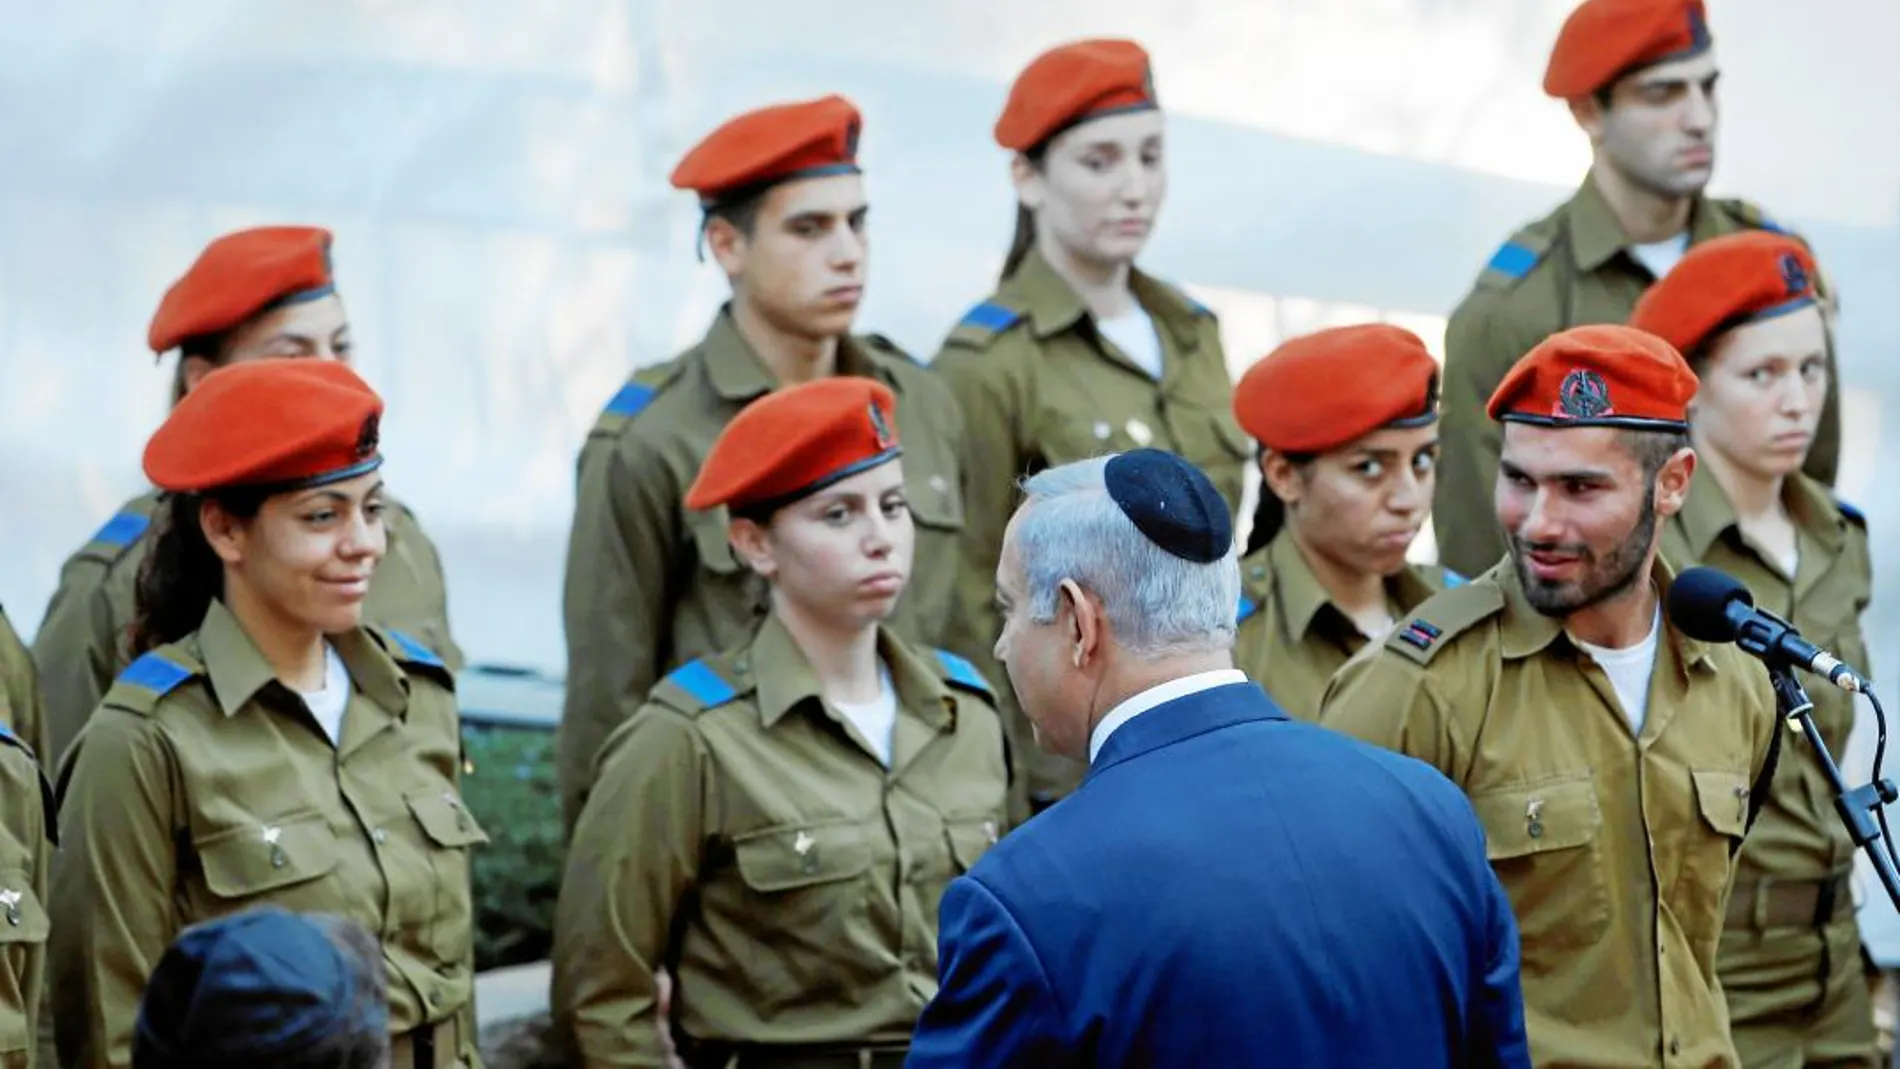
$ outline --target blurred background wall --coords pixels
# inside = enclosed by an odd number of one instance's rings
[[[692,255],[697,211],[664,177],[693,140],[732,112],[769,100],[843,91],[863,108],[874,256],[862,328],[885,332],[923,358],[994,279],[1012,220],[1005,157],[988,138],[1009,78],[1037,50],[1076,35],[1127,34],[1149,46],[1170,120],[1171,198],[1145,263],[1218,309],[1236,372],[1286,334],[1377,315],[1440,339],[1444,316],[1506,234],[1567,196],[1588,163],[1585,141],[1537,83],[1568,0],[904,0],[535,0],[169,0],[161,6],[124,0],[0,1],[0,602],[30,638],[65,557],[142,485],[138,452],[163,413],[170,363],[156,367],[141,340],[160,293],[212,235],[261,222],[316,222],[335,229],[338,278],[355,326],[360,368],[390,401],[384,433],[392,488],[418,511],[446,557],[456,635],[475,659],[560,671],[559,587],[576,451],[595,414],[629,371],[695,340],[723,296],[724,280]],[[1725,75],[1716,193],[1748,195],[1809,237],[1843,296],[1840,342],[1848,399],[1843,494],[1870,513],[1881,585],[1869,622],[1879,676],[1895,676],[1899,499],[1875,469],[1900,441],[1884,410],[1900,389],[1900,8],[1894,0],[1720,0],[1710,15]]]

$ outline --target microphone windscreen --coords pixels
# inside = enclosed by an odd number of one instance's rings
[[[1666,599],[1669,618],[1682,632],[1700,641],[1718,643],[1734,642],[1740,631],[1728,614],[1728,606],[1736,600],[1751,607],[1755,604],[1746,586],[1729,574],[1710,567],[1694,567],[1681,572],[1671,584]]]

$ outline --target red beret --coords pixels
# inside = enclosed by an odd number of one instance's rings
[[[1385,426],[1415,427],[1435,422],[1439,367],[1424,344],[1413,332],[1387,324],[1367,324],[1328,329],[1289,340],[1249,368],[1235,388],[1233,406],[1238,423],[1266,449],[1283,454],[1319,454],[1343,446]]]
[[[1071,125],[1107,114],[1158,107],[1148,53],[1133,41],[1117,39],[1091,39],[1060,46],[1038,56],[1018,75],[994,130],[995,140],[1004,148],[1022,152],[1041,144]]]
[[[1656,335],[1685,353],[1692,353],[1718,332],[1743,321],[1767,319],[1816,304],[1816,265],[1804,243],[1789,236],[1768,231],[1743,231],[1694,245],[1667,276],[1650,288],[1637,303],[1629,325]]]
[[[1652,334],[1620,325],[1595,325],[1574,328],[1549,337],[1516,362],[1491,397],[1486,411],[1493,420],[1561,427],[1611,426],[1637,430],[1686,431],[1687,407],[1699,387],[1697,377],[1677,350]]]
[[[720,126],[690,150],[673,171],[670,182],[676,188],[694,191],[707,206],[734,192],[755,193],[776,182],[857,172],[856,155],[862,119],[856,107],[842,96],[832,95],[818,99],[770,106],[742,114]]]
[[[330,248],[332,236],[328,230],[313,227],[277,226],[243,230],[218,238],[207,246],[188,270],[166,293],[148,328],[148,343],[153,352],[162,354],[190,338],[227,332],[274,305],[318,298],[334,292]]]
[[[1551,54],[1544,80],[1546,94],[1564,100],[1588,96],[1606,87],[1625,72],[1705,52],[1711,43],[1703,0],[1585,0],[1566,20]]]
[[[720,433],[683,502],[689,509],[704,510],[723,505],[734,511],[770,511],[897,457],[900,452],[894,419],[895,397],[889,388],[875,380],[853,376],[834,376],[775,391],[748,404]]]
[[[378,450],[382,400],[347,365],[336,361],[301,358],[270,358],[237,362],[212,371],[176,405],[145,447],[144,472],[157,487],[177,492],[200,492],[239,486],[287,490],[327,484],[373,471],[383,462]]]

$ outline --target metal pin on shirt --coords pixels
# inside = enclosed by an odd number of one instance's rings
[[[815,849],[816,841],[807,832],[800,830],[793,841],[793,850],[802,858],[802,868],[808,874],[816,871],[818,864],[818,855]]]
[[[7,922],[10,926],[18,927],[21,923],[21,917],[19,906],[23,896],[22,892],[10,888],[0,889],[0,907],[4,907],[5,915]]]
[[[1748,786],[1738,785],[1733,789],[1738,801],[1738,820],[1746,820],[1750,791]]]
[[[1531,838],[1538,838],[1542,835],[1544,827],[1540,819],[1545,800],[1540,797],[1528,800],[1526,815],[1527,823],[1527,832]]]
[[[263,842],[270,846],[269,861],[273,868],[282,868],[287,864],[288,860],[287,856],[279,843],[281,828],[277,826],[265,826],[262,830]]]

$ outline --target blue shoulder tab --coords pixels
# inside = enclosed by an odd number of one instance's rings
[[[958,326],[973,326],[992,331],[1001,331],[1011,326],[1021,318],[1020,313],[1000,305],[986,302],[977,305],[968,311],[960,322]]]
[[[1451,589],[1464,585],[1468,580],[1465,576],[1447,567],[1441,565],[1440,568],[1446,588]]]
[[[150,525],[149,517],[129,512],[120,512],[104,524],[93,536],[93,541],[116,547],[122,547],[130,544],[143,535]]]
[[[1255,600],[1243,594],[1239,600],[1237,612],[1237,624],[1245,621],[1258,611],[1259,605]]]
[[[132,662],[118,677],[118,681],[146,689],[161,697],[192,677],[194,673],[155,652],[148,652]]]
[[[606,406],[604,412],[629,418],[637,415],[656,397],[656,392],[652,387],[636,382],[630,382],[622,386]]]
[[[1867,519],[1863,511],[1857,507],[1836,497],[1835,504],[1845,518],[1863,528],[1867,527]]]
[[[436,668],[446,667],[437,654],[411,637],[396,629],[384,628],[385,632],[395,641],[405,659],[418,664]]]
[[[1539,260],[1538,254],[1530,248],[1515,242],[1506,242],[1494,254],[1486,268],[1513,279],[1521,279],[1535,267]]]
[[[0,722],[0,742],[5,742],[23,747],[26,745],[12,729],[4,722]]]
[[[988,695],[994,694],[993,690],[972,662],[958,655],[942,649],[931,650],[950,681],[966,688]]]
[[[666,678],[705,706],[717,706],[732,700],[736,695],[734,688],[700,659],[693,659],[669,674]]]

